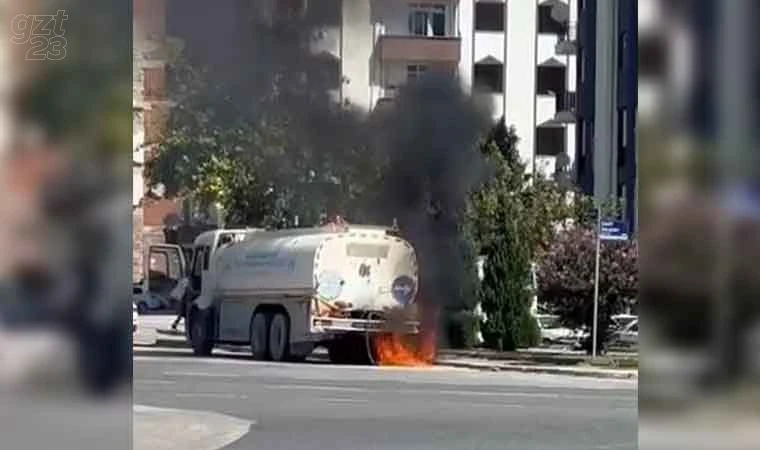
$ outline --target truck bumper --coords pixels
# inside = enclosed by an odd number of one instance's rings
[[[355,319],[349,318],[313,317],[311,321],[311,333],[335,333],[358,332],[373,332],[378,333],[391,331],[406,334],[418,334],[420,331],[420,323],[417,321],[407,321],[400,324],[395,324],[391,327],[387,321],[381,320]]]

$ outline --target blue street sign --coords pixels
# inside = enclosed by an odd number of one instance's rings
[[[600,223],[599,238],[604,241],[623,241],[629,239],[625,222],[621,221],[601,221]]]

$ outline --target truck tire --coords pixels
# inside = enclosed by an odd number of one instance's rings
[[[271,359],[269,345],[269,336],[271,320],[271,315],[263,310],[255,313],[251,321],[250,342],[252,356],[255,360],[266,361]]]
[[[214,343],[212,336],[212,315],[211,310],[206,310],[194,309],[190,315],[189,337],[193,352],[196,356],[209,356],[212,354]]]
[[[278,362],[290,361],[291,356],[290,345],[290,327],[289,318],[286,313],[278,312],[273,315],[270,323],[268,341],[269,353],[272,360]]]

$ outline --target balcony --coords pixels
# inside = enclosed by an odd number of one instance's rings
[[[382,61],[419,61],[449,64],[459,64],[461,40],[459,37],[439,36],[393,35],[384,34],[379,37],[378,44],[378,55]]]
[[[577,96],[576,92],[567,92],[558,97],[556,105],[557,109],[554,117],[553,122],[560,124],[573,124],[576,122],[577,102]]]
[[[559,36],[555,48],[555,52],[557,55],[568,56],[576,55],[578,51],[577,24],[578,23],[572,22],[568,24],[567,32],[565,35]]]

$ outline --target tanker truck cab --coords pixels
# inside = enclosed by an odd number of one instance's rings
[[[274,231],[252,230],[216,230],[202,234],[195,240],[190,275],[194,292],[201,292],[188,310],[187,338],[196,355],[209,355],[216,344],[248,345],[255,359],[280,361],[305,359],[317,345],[327,346],[334,361],[358,361],[369,355],[367,342],[373,334],[391,331],[414,335],[420,331],[416,308],[417,266],[415,253],[410,244],[384,227],[350,226],[336,230],[323,228]],[[233,235],[232,242],[222,243],[224,233]]]

